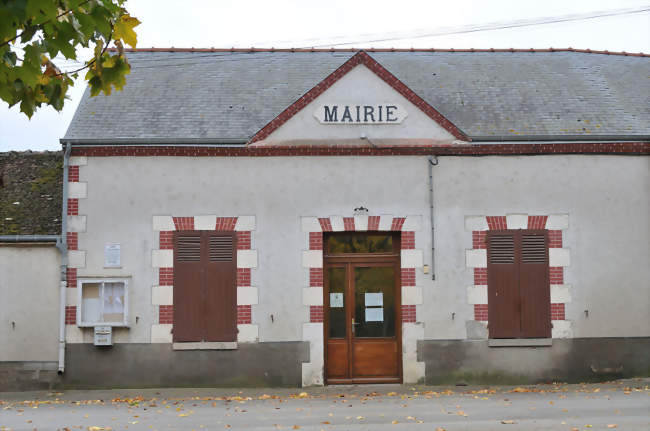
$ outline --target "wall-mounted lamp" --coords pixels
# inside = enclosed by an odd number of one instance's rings
[[[353,213],[354,211],[354,215],[368,215],[369,211],[368,209],[362,206],[359,206],[361,207],[354,208]]]

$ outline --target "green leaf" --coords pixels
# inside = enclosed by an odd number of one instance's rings
[[[12,106],[19,103],[22,112],[31,117],[38,108],[48,105],[58,110],[63,109],[68,88],[74,84],[77,73],[62,73],[51,60],[60,53],[68,59],[76,59],[78,46],[94,48],[94,58],[86,63],[86,76],[92,95],[109,94],[114,90],[121,90],[126,83],[126,75],[131,71],[127,59],[123,56],[122,41],[135,48],[137,37],[134,28],[141,23],[137,18],[131,17],[123,7],[125,0],[0,0],[0,99]],[[113,56],[103,50],[112,39],[119,50]],[[19,45],[24,51],[15,52]]]

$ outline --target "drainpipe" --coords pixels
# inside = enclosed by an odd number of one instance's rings
[[[433,176],[433,166],[437,166],[439,162],[437,156],[433,155],[428,157],[428,166],[429,188],[429,201],[430,213],[431,235],[431,266],[432,280],[435,280],[435,241],[434,218],[434,199]]]
[[[67,243],[68,183],[69,160],[71,149],[71,144],[67,142],[64,154],[63,175],[63,183],[61,235],[60,240],[56,243],[61,253],[60,280],[60,292],[59,305],[60,309],[59,320],[58,361],[58,373],[63,374],[65,367],[65,334],[66,330],[65,317],[67,279],[68,252]]]

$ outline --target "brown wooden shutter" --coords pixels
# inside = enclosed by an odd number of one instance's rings
[[[521,302],[521,338],[551,338],[550,311],[550,288],[548,276],[548,252],[546,231],[523,231],[519,233],[521,240],[521,256],[519,266],[519,279]]]
[[[206,239],[209,259],[205,265],[205,302],[206,330],[205,337],[206,341],[237,341],[237,300],[236,277],[236,253],[234,233],[216,233],[206,232]]]
[[[208,231],[192,231],[188,232],[176,232],[174,238],[174,311],[173,342],[222,341],[237,341],[236,255],[235,238],[234,233],[220,233]]]
[[[518,266],[516,262],[516,240],[515,233],[502,231],[490,231],[487,235],[488,283],[488,326],[490,338],[517,338],[520,334],[520,308],[518,274]]]
[[[203,341],[203,270],[201,259],[202,238],[200,232],[178,232],[174,238],[174,274],[173,297],[174,309],[173,342],[190,342]]]

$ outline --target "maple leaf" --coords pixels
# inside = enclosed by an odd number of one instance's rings
[[[116,40],[122,40],[129,45],[134,48],[136,47],[137,43],[137,35],[133,29],[141,23],[136,17],[132,17],[128,14],[124,14],[114,23],[113,30],[113,35]]]

